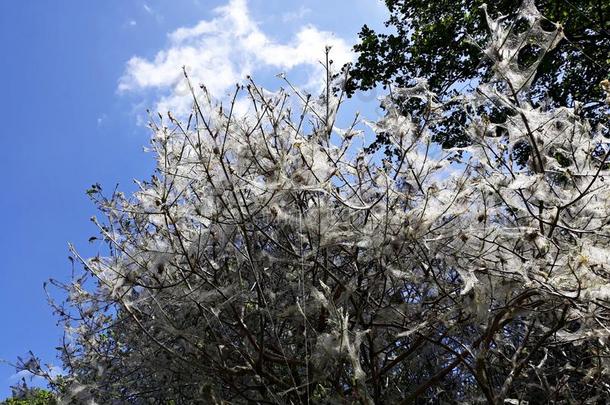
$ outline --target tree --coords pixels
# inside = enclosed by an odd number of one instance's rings
[[[9,398],[1,402],[2,405],[56,405],[57,403],[54,395],[50,392],[46,390],[38,388],[28,388],[23,386],[13,392],[13,395]]]
[[[466,115],[463,130],[470,142],[458,151],[447,151],[433,144],[434,124],[444,119],[445,110],[423,80],[413,87],[395,90],[385,99],[386,116],[369,126],[376,134],[385,134],[397,152],[382,161],[364,149],[358,118],[351,127],[339,129],[334,122],[345,94],[333,94],[331,82],[318,100],[295,90],[270,93],[253,84],[238,89],[229,108],[213,104],[204,89],[193,89],[193,114],[183,121],[169,115],[152,121],[151,149],[157,158],[157,172],[131,197],[116,191],[107,196],[97,184],[89,192],[106,219],[93,219],[109,249],[108,255],[85,258],[72,248],[73,258],[82,268],[70,283],[53,282],[67,292],[68,301],[54,306],[66,327],[66,338],[60,351],[66,373],[61,380],[65,401],[105,403],[393,403],[464,402],[475,403],[604,402],[610,399],[608,330],[610,311],[610,189],[608,185],[610,145],[601,130],[593,130],[574,108],[533,105],[530,97],[531,69],[505,63],[505,56],[532,42],[550,51],[557,45],[556,34],[542,28],[543,18],[530,4],[520,12],[532,25],[525,33],[510,29],[510,24],[489,18],[491,40],[484,50],[492,60],[493,75],[473,92],[452,100]],[[405,104],[414,98],[427,105],[425,120],[404,114]],[[251,100],[250,114],[237,115],[234,102],[244,91]],[[526,144],[532,152],[523,167],[515,163],[514,150]],[[493,108],[505,111],[505,122],[492,122],[488,115]],[[46,374],[35,360],[29,370],[38,375]],[[610,83],[601,83],[610,98]]]
[[[348,91],[371,89],[378,85],[410,86],[416,78],[426,78],[431,89],[446,101],[459,92],[467,91],[479,79],[487,80],[493,74],[491,59],[482,57],[482,49],[489,32],[482,16],[488,8],[491,15],[509,16],[516,31],[528,31],[527,17],[515,18],[521,2],[512,0],[485,2],[481,0],[385,0],[390,16],[386,23],[391,33],[377,32],[364,25],[359,33],[360,41],[354,48],[358,55],[356,63],[350,67],[351,80],[348,84]],[[607,123],[608,109],[600,100],[602,95],[598,86],[591,85],[609,77],[610,60],[610,0],[535,0],[545,18],[541,27],[555,32],[553,21],[561,24],[562,32],[558,34],[560,41],[552,51],[547,53],[539,65],[531,86],[532,98],[556,106],[573,106],[574,101],[583,100],[590,101],[578,112],[594,124]],[[462,134],[461,126],[466,118],[458,107],[437,129],[435,138],[447,147],[465,145],[470,140]],[[531,63],[542,50],[534,44],[518,48],[520,53],[507,56],[524,65]],[[378,147],[389,143],[382,135],[373,146]],[[413,114],[415,105],[408,107]]]

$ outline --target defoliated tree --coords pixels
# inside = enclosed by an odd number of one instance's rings
[[[452,100],[450,108],[461,108],[465,118],[462,128],[469,146],[449,152],[433,144],[434,126],[445,118],[446,107],[422,80],[413,87],[395,90],[385,99],[386,117],[367,124],[376,134],[385,134],[395,150],[395,157],[381,160],[365,151],[358,119],[348,128],[338,128],[335,119],[344,96],[328,90],[318,100],[295,91],[270,93],[252,84],[236,90],[236,100],[244,91],[253,104],[246,115],[236,113],[234,101],[228,108],[214,105],[203,89],[193,89],[193,115],[181,121],[171,116],[150,123],[154,133],[151,148],[157,159],[157,172],[130,197],[118,192],[105,196],[98,185],[89,191],[106,219],[94,219],[111,253],[86,259],[73,250],[74,259],[83,270],[69,284],[54,283],[67,291],[68,301],[55,307],[67,329],[62,347],[64,402],[109,404],[220,403],[475,403],[606,402],[610,400],[610,350],[607,343],[610,320],[610,167],[610,146],[601,129],[594,130],[573,108],[532,105],[529,89],[540,57],[526,67],[506,61],[528,43],[551,51],[560,41],[562,33],[549,28],[530,2],[517,15],[529,22],[529,30],[512,30],[510,22],[488,18],[492,38],[485,47],[493,74],[474,91]],[[404,114],[405,102],[415,99],[426,105],[425,120]],[[516,164],[513,151],[526,145],[532,153],[522,166]],[[504,110],[504,121],[489,120],[489,110]],[[41,367],[30,367],[33,374],[45,374]]]

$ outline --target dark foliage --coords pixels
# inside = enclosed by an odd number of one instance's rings
[[[490,66],[482,56],[480,46],[486,43],[488,28],[481,7],[485,0],[385,0],[390,16],[385,23],[391,33],[377,32],[365,25],[359,33],[360,41],[354,48],[358,55],[356,63],[350,68],[351,78],[347,85],[348,93],[371,89],[379,85],[410,86],[415,78],[426,77],[432,90],[446,99],[459,92],[467,91],[474,82],[488,78],[490,74]],[[610,67],[610,0],[535,0],[536,5],[548,20],[549,30],[555,29],[551,20],[562,24],[565,37],[555,49],[546,55],[539,66],[531,89],[533,99],[554,106],[572,106],[575,100],[594,100],[580,111],[593,125],[607,120],[598,83],[607,77]],[[437,128],[436,140],[446,147],[459,146],[469,143],[462,130],[463,117],[457,112],[449,112],[446,123]],[[491,16],[506,15],[511,19],[517,12],[521,2],[512,0],[489,1],[488,10]],[[532,46],[523,48],[516,56],[520,64],[526,64],[536,57],[537,47]],[[528,30],[528,24],[524,20],[515,20],[513,30]],[[388,144],[383,137],[377,139],[373,149]],[[425,109],[419,108],[420,114],[425,115]]]

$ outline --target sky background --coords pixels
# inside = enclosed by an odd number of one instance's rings
[[[150,135],[146,127],[145,109],[184,112],[188,105],[181,76],[181,66],[185,65],[194,82],[206,84],[215,97],[221,98],[249,73],[265,87],[276,89],[282,83],[275,75],[283,71],[300,86],[313,89],[318,85],[318,60],[322,59],[325,44],[333,45],[332,56],[337,65],[352,58],[351,47],[357,40],[357,32],[364,23],[380,29],[387,13],[380,0],[293,1],[285,0],[188,0],[160,1],[118,0],[90,1],[2,0],[0,4],[0,36],[3,54],[0,64],[0,112],[3,124],[0,128],[0,169],[2,185],[0,190],[0,360],[11,362],[31,350],[46,362],[56,364],[55,351],[62,333],[46,301],[42,283],[51,277],[69,282],[71,271],[66,244],[71,241],[84,256],[93,256],[103,247],[86,241],[97,232],[89,218],[97,213],[84,192],[96,181],[109,190],[118,183],[121,190],[128,192],[134,189],[132,179],[148,179],[154,170],[152,155],[143,152]],[[18,380],[13,367],[0,363],[0,399],[10,395],[9,386]],[[364,94],[355,99],[350,108],[374,109],[373,94]]]

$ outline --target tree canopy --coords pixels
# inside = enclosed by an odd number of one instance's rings
[[[151,119],[151,150],[157,161],[156,173],[131,196],[115,190],[107,194],[97,184],[88,191],[102,214],[93,220],[110,251],[87,259],[72,248],[76,276],[68,282],[52,281],[68,295],[65,302],[53,303],[67,333],[59,349],[65,373],[58,381],[35,358],[24,362],[23,368],[48,379],[66,403],[140,404],[189,403],[477,403],[608,402],[610,398],[610,249],[610,149],[605,128],[591,126],[575,107],[538,104],[529,89],[536,84],[532,73],[562,41],[560,26],[550,27],[532,3],[526,1],[516,17],[528,22],[528,30],[514,30],[511,21],[487,15],[490,37],[483,49],[491,64],[489,75],[472,90],[443,103],[423,79],[409,87],[394,89],[384,100],[386,115],[374,123],[356,117],[351,126],[339,127],[336,119],[346,94],[330,90],[345,87],[346,76],[329,84],[319,97],[311,97],[294,88],[271,93],[252,83],[238,87],[229,106],[214,102],[203,87],[190,86],[194,105],[190,116],[180,119],[170,114]],[[466,145],[447,151],[434,143],[437,125],[445,120],[447,109],[461,111]],[[393,156],[381,159],[365,147],[365,130],[384,135],[394,148]],[[527,67],[506,58],[532,43],[543,49]],[[239,114],[234,106],[243,94],[251,103],[248,112]],[[601,82],[599,102],[610,102],[610,82]],[[404,112],[415,102],[424,106],[423,117]],[[517,165],[515,151],[528,147],[528,159]],[[502,117],[489,118],[493,110],[503,111]]]
[[[0,405],[56,405],[57,403],[56,399],[53,393],[47,390],[36,388],[26,388],[15,391],[13,395],[0,403]]]
[[[483,0],[384,0],[391,17],[386,21],[387,31],[377,32],[365,25],[359,33],[360,41],[354,48],[358,56],[357,61],[350,68],[351,79],[347,91],[365,90],[380,85],[410,86],[417,78],[426,78],[432,91],[447,100],[457,92],[468,90],[474,81],[487,78],[492,74],[491,59],[483,57],[482,50],[489,33],[484,17],[486,9],[492,16],[506,16],[512,23],[512,29],[526,32],[529,28],[527,21],[518,16],[521,1],[503,0],[487,2]],[[588,103],[579,113],[588,118],[592,124],[607,123],[607,106],[600,102],[602,95],[598,83],[607,78],[610,67],[610,0],[534,0],[544,18],[542,28],[554,29],[553,21],[561,24],[561,40],[552,51],[545,53],[535,72],[531,88],[533,98],[557,106],[573,106],[573,102],[586,100]],[[464,144],[468,141],[460,127],[465,118],[458,109],[437,130],[436,139],[448,147]],[[519,48],[519,53],[506,56],[524,65],[536,60],[541,48],[533,43]],[[382,135],[377,144],[387,143]]]

